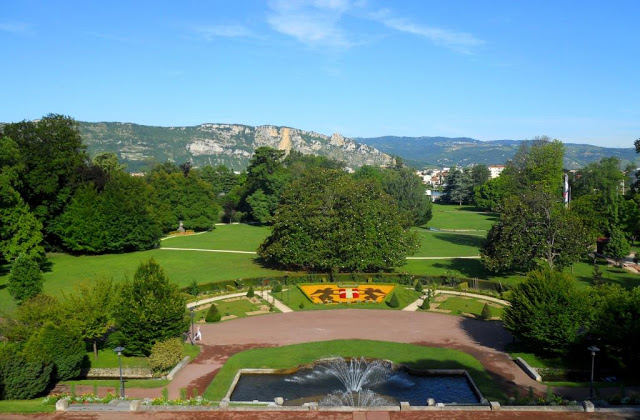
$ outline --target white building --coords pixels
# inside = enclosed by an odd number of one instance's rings
[[[498,177],[505,168],[505,165],[489,165],[488,168],[490,172],[490,179],[493,179]]]

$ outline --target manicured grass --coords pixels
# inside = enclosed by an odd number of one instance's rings
[[[203,283],[250,277],[273,276],[284,275],[283,271],[267,269],[256,263],[254,255],[244,254],[215,253],[192,251],[177,251],[158,249],[125,254],[113,254],[97,256],[72,256],[64,254],[52,254],[48,256],[49,269],[44,275],[44,293],[59,297],[64,293],[72,292],[74,284],[83,281],[89,281],[102,277],[112,278],[117,284],[126,278],[132,278],[141,262],[154,258],[165,271],[170,280],[185,288],[193,281]],[[8,280],[8,274],[0,277],[0,312],[12,312],[16,306],[5,286]],[[243,225],[231,225],[237,227]]]
[[[532,353],[526,352],[516,351],[510,352],[509,353],[512,358],[515,359],[519,357],[526,361],[531,367],[536,368],[544,368],[563,369],[571,367],[569,362],[567,359],[560,357],[545,357],[536,355]],[[579,368],[581,366],[576,366]]]
[[[479,317],[481,316],[482,309],[487,302],[476,298],[466,298],[454,296],[448,298],[438,305],[438,309],[443,309],[452,311],[453,314],[469,313]],[[493,317],[502,317],[504,310],[503,306],[494,306],[490,304]]]
[[[445,205],[433,203],[433,217],[426,226],[440,229],[481,230],[488,231],[498,219],[498,215],[494,213],[487,213],[472,206]]]
[[[479,251],[485,240],[486,235],[484,233],[472,232],[436,232],[421,228],[413,228],[418,233],[420,241],[420,247],[418,251],[411,256],[418,257],[441,257],[474,256],[479,255]]]
[[[188,236],[179,236],[166,239],[161,242],[161,247],[187,248],[229,250],[248,251],[255,252],[264,239],[269,235],[271,228],[267,226],[260,226],[244,224],[236,225],[217,225],[215,229],[209,232]]]
[[[14,413],[18,414],[27,413],[32,413],[55,412],[55,405],[42,405],[43,398],[38,398],[30,400],[0,400],[0,413]]]
[[[253,304],[246,299],[238,300],[231,302],[225,302],[222,300],[212,302],[215,304],[222,316],[230,315],[234,315],[238,318],[243,318],[248,317],[247,312],[252,312],[260,310],[260,305],[269,305],[265,300],[257,296],[261,303],[262,304],[258,305]],[[209,308],[195,311],[194,319],[196,322],[203,321]],[[271,313],[278,313],[280,312],[275,306]]]
[[[95,361],[93,352],[87,352],[87,356],[90,362],[92,368],[119,368],[118,355],[111,349],[102,349],[98,351],[98,359]],[[147,357],[133,357],[121,356],[123,368],[149,368]]]
[[[334,340],[330,341],[309,343],[273,348],[253,349],[238,353],[229,358],[204,393],[203,397],[211,400],[218,401],[224,397],[230,386],[238,370],[242,368],[263,368],[288,369],[307,364],[319,359],[333,356],[374,358],[391,360],[396,363],[403,364],[415,369],[466,369],[472,377],[484,396],[493,401],[505,401],[505,396],[501,389],[495,384],[480,362],[470,355],[460,351],[450,349],[426,347],[408,344],[363,340]]]
[[[87,352],[87,357],[90,362],[91,368],[118,368],[119,365],[117,353],[110,349],[100,349],[98,352],[98,359],[95,361],[93,352]],[[121,356],[123,368],[149,368],[148,359],[145,357],[133,357]],[[200,346],[193,346],[189,343],[184,343],[182,357],[190,356],[192,361],[200,352]]]
[[[384,301],[380,303],[346,303],[324,304],[314,304],[297,286],[292,286],[281,293],[275,294],[276,298],[295,311],[308,310],[350,309],[387,309],[392,310],[396,309],[400,310],[419,298],[422,294],[412,289],[408,289],[401,285],[397,285],[391,294],[387,295]],[[387,303],[391,298],[394,293],[398,296],[399,308],[391,308]],[[304,308],[300,308],[300,303],[304,304]],[[318,283],[319,287],[324,283]]]
[[[168,385],[171,381],[164,379],[125,379],[125,390],[131,388],[143,388],[145,389],[163,387]],[[120,385],[119,379],[101,380],[89,379],[87,380],[79,380],[65,381],[60,383],[67,385],[86,386],[111,387],[118,388]]]

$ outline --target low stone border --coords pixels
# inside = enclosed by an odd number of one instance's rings
[[[189,363],[190,359],[190,357],[189,356],[185,356],[167,375],[167,379],[170,381],[174,379],[175,375],[185,366]]]
[[[517,364],[521,367],[524,372],[533,379],[541,383],[542,379],[538,372],[528,364],[525,360],[518,356],[515,360]]]
[[[90,368],[90,369],[82,371],[81,375],[88,379],[97,378],[113,378],[120,379],[120,373],[119,368]],[[147,368],[122,368],[123,377],[129,379],[153,379],[153,373],[151,369]]]

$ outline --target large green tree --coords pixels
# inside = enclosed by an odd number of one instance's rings
[[[110,279],[102,278],[89,283],[89,282],[77,284],[72,294],[66,295],[63,304],[64,311],[67,317],[74,320],[77,326],[76,328],[84,340],[92,345],[94,353],[94,358],[98,360],[98,342],[106,337],[107,333],[115,326],[114,313],[114,307],[117,296],[117,290]]]
[[[405,213],[407,220],[406,226],[419,225],[425,225],[432,217],[432,206],[430,198],[426,194],[426,187],[411,168],[399,168],[387,169],[383,171],[382,185],[384,190],[395,200],[400,210]]]
[[[270,222],[275,212],[278,202],[283,191],[290,181],[290,173],[283,164],[285,152],[267,147],[260,147],[256,149],[247,169],[247,179],[246,188],[241,206],[247,211],[253,220],[263,223]]]
[[[171,283],[158,263],[152,259],[146,262],[141,263],[131,281],[125,281],[120,290],[120,297],[117,302],[114,313],[118,330],[124,336],[125,355],[149,356],[152,347],[156,342],[179,336],[188,329],[189,321],[185,307],[186,301],[176,284]]]
[[[0,137],[0,221],[0,258],[10,262],[20,255],[27,255],[40,261],[44,259],[44,249],[42,245],[43,237],[41,232],[42,225],[31,212],[28,205],[24,202],[17,189],[20,184],[20,176],[25,167],[21,161],[20,152],[16,143],[7,137]]]
[[[558,203],[549,194],[539,191],[534,191],[521,197],[515,196],[505,200],[500,219],[488,232],[487,240],[481,252],[484,265],[493,272],[517,271],[526,271],[536,268],[541,261],[550,269],[561,269],[570,265],[585,256],[593,238],[581,219]]]
[[[573,280],[566,274],[551,270],[530,272],[526,281],[516,286],[512,291],[511,304],[505,311],[503,319],[505,327],[531,349],[541,353],[560,354],[565,354],[582,339],[591,326],[593,313],[587,293],[577,288]]]
[[[65,211],[57,220],[54,231],[59,235],[65,248],[74,252],[87,253],[126,252],[156,247],[162,234],[159,223],[155,219],[151,201],[152,190],[144,180],[119,172],[111,175],[102,192],[99,192],[91,183],[79,188]]]
[[[518,150],[512,159],[508,161],[505,169],[500,176],[504,178],[508,194],[521,194],[533,190],[538,190],[552,195],[560,194],[562,186],[564,145],[558,140],[552,140],[544,136],[526,142],[522,142]]]
[[[341,171],[319,169],[307,174],[286,190],[274,218],[272,233],[259,247],[258,253],[266,262],[293,269],[356,271],[374,271],[391,269],[403,264],[406,256],[418,248],[416,235],[403,228],[405,223],[393,199],[383,191],[379,184],[368,181],[359,181]]]
[[[24,121],[17,123],[7,124],[0,128],[0,137],[6,136],[15,141],[20,152],[21,165],[25,168],[20,174],[20,182],[17,189],[21,196],[44,227],[45,238],[49,244],[57,242],[49,230],[54,220],[63,210],[78,182],[78,177],[88,158],[76,123],[72,118],[60,115],[50,114],[37,121]]]
[[[470,203],[473,198],[473,190],[474,186],[472,176],[470,170],[463,170],[454,166],[449,172],[446,178],[445,185],[442,197],[443,202],[455,203],[461,205]]]

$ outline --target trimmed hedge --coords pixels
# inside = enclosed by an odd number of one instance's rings
[[[329,282],[354,284],[388,283],[395,283],[414,287],[417,281],[426,286],[432,283],[454,287],[463,282],[467,283],[469,289],[497,294],[510,290],[512,286],[499,282],[478,279],[458,278],[456,276],[446,275],[435,277],[423,275],[412,275],[401,273],[333,273],[333,280],[330,279],[331,275],[327,273],[297,273],[291,275],[272,277],[261,277],[230,280],[212,283],[204,283],[197,286],[199,292],[204,294],[234,291],[246,287],[252,286],[256,289],[267,287],[275,282],[282,285],[291,285],[301,283],[325,283]],[[191,286],[181,289],[186,292],[190,292]]]
[[[18,346],[14,344],[6,344],[0,347],[0,399],[14,400],[21,399],[31,399],[42,393],[50,383],[52,373],[54,366],[52,363],[48,363],[43,357],[29,357],[19,350]]]
[[[220,321],[222,316],[221,315],[216,305],[212,303],[211,306],[207,312],[205,319],[206,322],[218,322]]]
[[[166,371],[174,367],[181,360],[183,348],[182,341],[178,338],[171,338],[163,341],[157,342],[153,345],[149,359],[149,365],[153,371],[158,372]]]
[[[26,356],[30,359],[42,358],[48,363],[52,363],[54,367],[54,380],[63,381],[75,378],[79,376],[86,358],[85,344],[80,335],[69,327],[55,325],[51,323],[47,323],[32,335],[25,345],[23,351]]]

